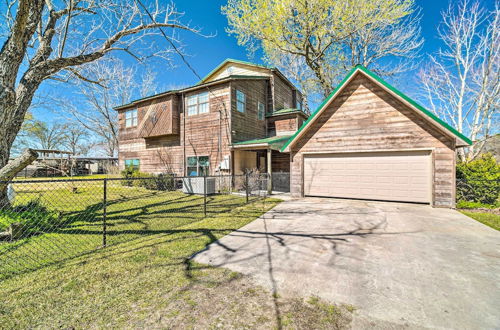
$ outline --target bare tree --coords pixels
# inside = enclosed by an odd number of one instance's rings
[[[160,28],[178,29],[199,32],[179,22],[178,14],[172,6],[165,6],[159,1],[152,2],[149,12],[145,12],[139,0],[72,0],[55,2],[50,0],[12,0],[2,7],[5,11],[0,40],[4,41],[0,53],[0,151],[0,168],[4,167],[8,161],[12,145],[20,129],[27,111],[39,86],[47,79],[66,81],[71,77],[91,82],[79,69],[81,65],[93,62],[115,51],[123,51],[138,59],[153,55],[170,60],[171,46],[159,45],[149,38],[161,34]],[[173,44],[176,40],[175,35],[165,36]]]
[[[65,124],[57,123],[48,123],[38,120],[33,120],[29,127],[25,128],[22,140],[19,142],[25,147],[39,149],[51,149],[51,150],[63,148],[67,137],[67,127]]]
[[[76,124],[67,124],[65,134],[65,139],[63,143],[66,148],[75,155],[86,155],[90,149],[94,145],[89,140],[89,132],[80,125]]]
[[[106,154],[111,157],[116,156],[118,145],[118,114],[112,107],[129,102],[134,92],[138,85],[134,80],[135,70],[132,68],[125,68],[121,62],[117,60],[107,60],[103,61],[97,61],[89,65],[84,67],[83,72],[94,81],[99,81],[99,85],[81,81],[77,85],[78,93],[83,97],[83,101],[77,104],[65,103],[68,111],[79,123],[83,127],[98,137],[98,144],[102,146]]]
[[[456,6],[451,5],[442,15],[444,20],[438,34],[445,47],[435,55],[430,57],[430,64],[420,72],[423,92],[431,109],[462,133],[469,136],[475,143],[467,149],[460,149],[458,154],[461,161],[469,161],[475,158],[481,151],[486,140],[498,132],[500,97],[500,11],[498,5],[493,11],[488,12],[477,3],[471,3],[467,0],[463,0]]]

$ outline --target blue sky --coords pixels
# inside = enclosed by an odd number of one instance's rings
[[[200,27],[205,34],[215,34],[214,38],[206,38],[190,33],[182,33],[181,35],[185,50],[188,55],[187,59],[202,77],[227,58],[231,58],[243,60],[249,60],[256,63],[263,63],[259,56],[249,59],[245,48],[238,46],[234,36],[229,36],[225,31],[227,24],[226,17],[221,14],[221,6],[225,4],[227,0],[176,0],[175,3],[179,11],[184,13],[183,22],[190,22],[191,26]],[[417,4],[421,9],[422,13],[421,28],[425,42],[422,51],[422,59],[438,50],[441,44],[437,37],[437,30],[441,17],[441,12],[449,6],[449,0],[416,0]],[[175,68],[165,70],[165,63],[157,62],[153,65],[153,69],[158,72],[157,83],[161,91],[179,87],[193,85],[199,80],[183,63],[178,55],[173,55]],[[415,96],[415,86],[418,82],[415,76],[415,72],[410,72],[398,80],[396,87],[407,93],[411,96]],[[34,115],[44,117],[49,120],[57,118],[59,116],[50,114],[45,111],[41,112],[36,111]],[[494,0],[483,0],[479,2],[490,8],[494,7]],[[71,88],[63,89],[59,85],[58,90],[66,96],[70,96]],[[54,87],[47,85],[42,88],[47,93],[53,92]],[[128,64],[134,61],[129,57],[123,57]],[[156,41],[163,42],[163,38]]]

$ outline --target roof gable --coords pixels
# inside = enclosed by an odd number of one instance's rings
[[[472,141],[442,120],[433,113],[429,111],[407,96],[386,82],[362,65],[356,65],[324,101],[319,106],[315,112],[304,123],[300,129],[288,140],[281,150],[283,152],[288,152],[290,148],[312,125],[312,123],[316,121],[328,106],[329,106],[348,84],[358,72],[364,75],[381,87],[394,97],[395,97],[401,101],[424,118],[429,121],[447,135],[456,138],[457,146],[466,146],[472,144]]]
[[[206,83],[211,81],[216,80],[235,75],[250,76],[270,76],[270,68],[263,65],[254,64],[249,62],[242,61],[231,59],[227,59],[220,64],[203,78],[198,84]]]

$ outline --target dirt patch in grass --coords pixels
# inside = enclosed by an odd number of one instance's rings
[[[268,329],[272,328],[297,329],[346,329],[350,325],[353,308],[349,306],[337,306],[326,302],[316,297],[305,299],[296,297],[292,298],[276,297],[263,288],[255,286],[250,279],[237,273],[227,271],[219,272],[215,269],[208,269],[198,274],[192,283],[178,291],[171,303],[159,310],[144,310],[140,312],[150,316],[134,323],[132,327],[143,328],[184,328],[207,329],[219,328],[252,329]]]

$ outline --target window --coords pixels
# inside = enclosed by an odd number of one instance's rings
[[[204,176],[209,174],[209,157],[207,156],[195,156],[191,157],[187,157],[187,175],[190,176]]]
[[[132,168],[134,170],[139,170],[140,160],[138,159],[126,159],[125,162],[125,167],[128,168]]]
[[[194,115],[198,114],[207,113],[209,112],[209,97],[208,92],[205,92],[187,97],[187,111],[188,115]]]
[[[298,100],[297,103],[297,108],[302,111],[303,109],[303,105],[301,100]]]
[[[265,112],[265,108],[263,103],[259,102],[258,103],[258,119],[260,120],[264,120]]]
[[[236,91],[237,99],[237,110],[240,112],[245,112],[246,104],[246,95],[242,92],[238,90]]]
[[[125,114],[125,127],[130,127],[137,126],[138,121],[137,120],[137,109],[133,109],[135,110],[126,111]]]

